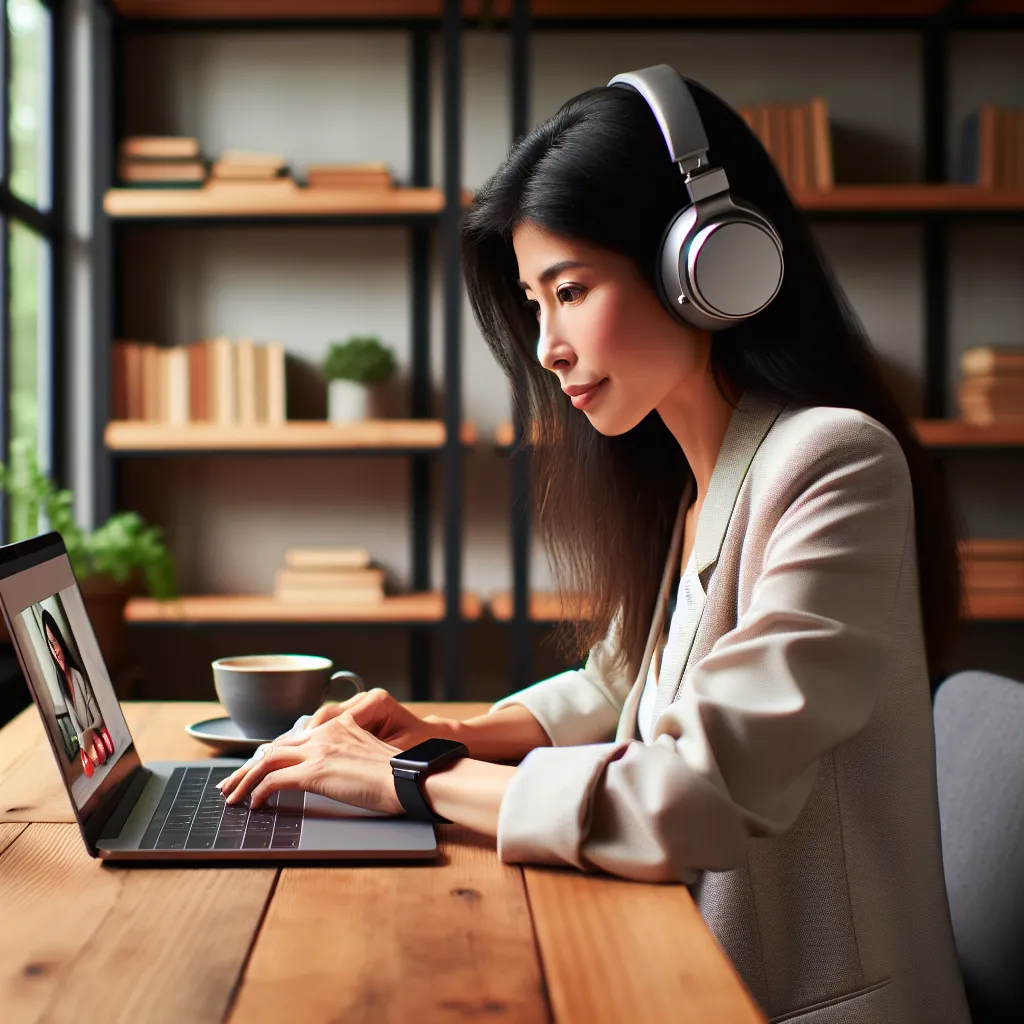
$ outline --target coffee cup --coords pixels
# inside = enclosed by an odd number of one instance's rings
[[[326,657],[294,654],[258,654],[224,657],[212,662],[215,690],[220,703],[245,735],[261,739],[275,737],[288,730],[299,716],[313,713],[327,698],[335,681],[345,679],[353,685],[358,693],[367,690],[357,673],[341,670],[332,672],[333,662]]]

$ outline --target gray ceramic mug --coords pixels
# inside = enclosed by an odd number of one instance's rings
[[[292,654],[263,654],[225,657],[211,662],[217,698],[245,736],[261,739],[273,738],[288,730],[299,716],[313,713],[327,699],[333,683],[343,678],[353,684],[359,693],[367,689],[357,673],[341,670],[332,672],[333,662],[326,657]]]

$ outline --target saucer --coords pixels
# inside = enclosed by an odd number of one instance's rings
[[[241,753],[251,753],[261,744],[271,742],[273,738],[255,738],[244,734],[236,723],[229,717],[224,716],[205,720],[185,726],[185,731],[194,738],[206,744],[223,750]]]

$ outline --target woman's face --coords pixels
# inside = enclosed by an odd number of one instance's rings
[[[62,669],[65,669],[64,658],[63,651],[53,634],[49,626],[46,626],[45,631],[47,643],[50,650],[53,656]]]
[[[574,403],[600,433],[611,436],[628,432],[672,395],[705,377],[710,349],[710,335],[680,324],[665,310],[649,284],[628,257],[590,244],[557,236],[527,221],[514,230],[513,243],[518,263],[520,286],[539,319],[538,361],[558,376],[563,390],[601,382],[585,401]]]

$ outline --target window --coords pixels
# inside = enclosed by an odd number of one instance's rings
[[[0,156],[2,175],[0,182],[0,262],[2,269],[2,314],[0,318],[0,409],[0,458],[13,481],[23,481],[33,458],[46,473],[53,465],[53,251],[56,227],[53,213],[55,116],[54,103],[54,23],[50,2],[42,0],[6,0],[6,20],[2,51],[4,126]],[[4,541],[21,539],[39,532],[32,508],[16,498],[0,503],[0,536]]]

